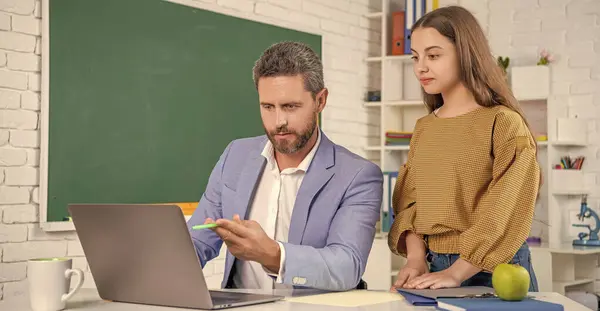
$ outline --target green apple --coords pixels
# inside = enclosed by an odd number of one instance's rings
[[[512,301],[520,301],[526,297],[530,286],[530,277],[528,271],[523,267],[519,265],[502,263],[495,268],[492,275],[492,285],[498,297],[503,300]]]

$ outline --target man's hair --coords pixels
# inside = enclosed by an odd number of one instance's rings
[[[259,79],[263,77],[289,76],[302,75],[304,82],[305,89],[311,93],[314,100],[319,91],[324,88],[323,67],[321,61],[316,53],[307,45],[303,43],[285,41],[273,45],[266,49],[261,56],[255,63],[253,70],[253,78],[255,86],[257,89]]]

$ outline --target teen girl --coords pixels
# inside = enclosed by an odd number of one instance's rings
[[[454,287],[470,285],[491,286],[491,273],[498,264],[510,262],[524,266],[530,273],[530,291],[537,291],[537,281],[531,264],[529,250],[525,242],[532,224],[535,203],[540,183],[540,169],[536,157],[536,143],[522,112],[490,50],[485,35],[474,16],[465,9],[456,5],[435,10],[425,15],[414,24],[411,35],[411,46],[414,62],[414,73],[421,83],[424,98],[429,114],[417,121],[410,144],[407,162],[401,167],[393,195],[393,207],[396,217],[388,239],[391,252],[407,257],[407,263],[399,272],[395,288],[431,288]]]

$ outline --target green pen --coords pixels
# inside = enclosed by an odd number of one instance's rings
[[[198,230],[212,228],[219,226],[215,223],[211,223],[209,224],[198,225],[192,226],[193,231],[194,230]]]

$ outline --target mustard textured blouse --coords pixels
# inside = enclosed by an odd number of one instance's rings
[[[492,272],[496,265],[509,262],[527,238],[530,232],[540,180],[540,169],[536,157],[535,141],[520,115],[505,106],[481,107],[462,115],[443,119],[431,113],[417,120],[410,144],[407,161],[400,169],[392,200],[395,219],[388,237],[389,250],[398,255],[406,256],[406,245],[401,236],[409,230],[423,238],[430,250],[439,253],[459,254],[461,258],[485,271]]]

